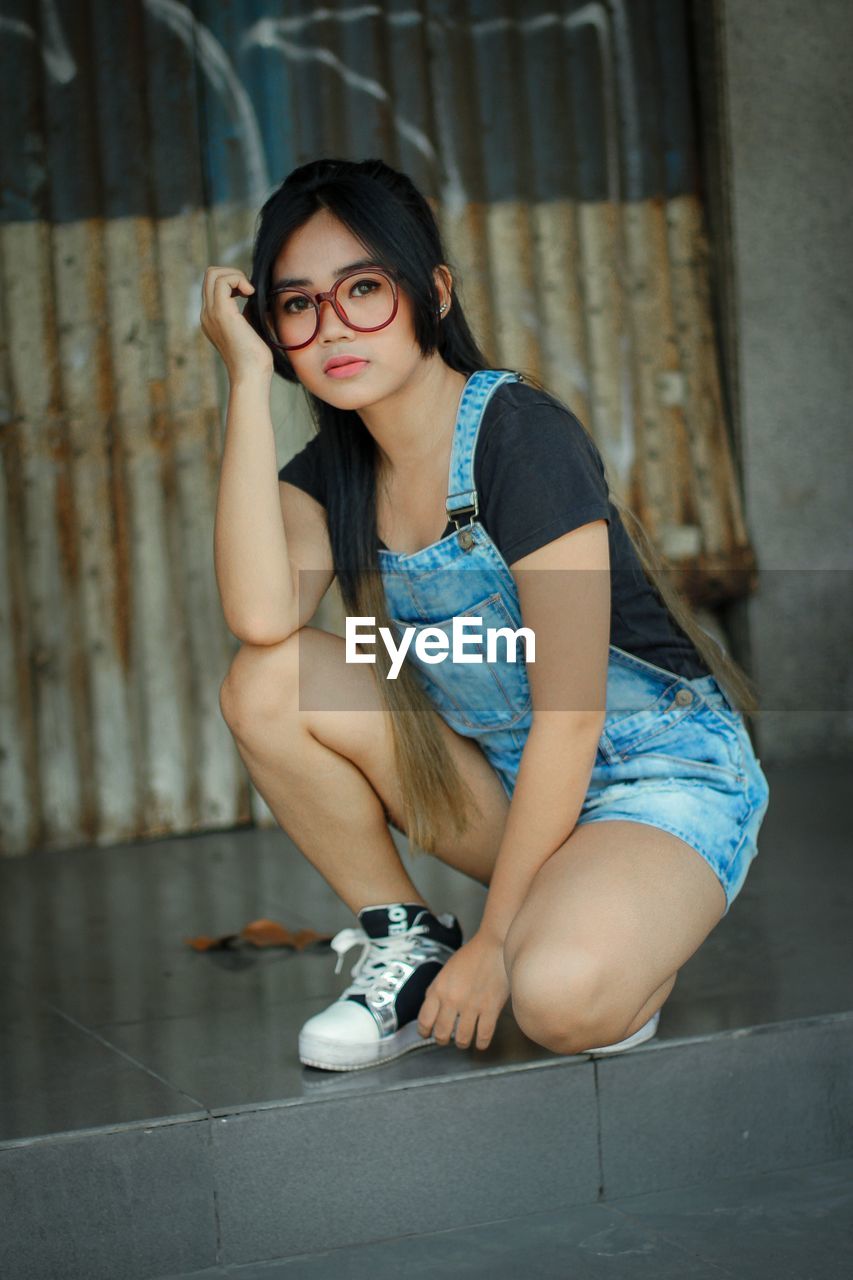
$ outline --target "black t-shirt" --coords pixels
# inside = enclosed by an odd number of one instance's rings
[[[504,383],[493,392],[484,410],[474,453],[474,483],[478,496],[478,518],[508,565],[560,536],[588,522],[602,518],[608,522],[611,575],[611,644],[687,679],[710,674],[689,637],[676,622],[643,571],[638,554],[609,495],[604,464],[597,446],[575,416],[546,392],[525,383]],[[325,507],[326,492],[318,440],[316,436],[278,470],[278,477],[304,490]],[[456,528],[449,520],[442,537]]]

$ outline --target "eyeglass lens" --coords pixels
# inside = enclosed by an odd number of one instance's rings
[[[347,324],[355,330],[371,330],[387,324],[393,315],[395,299],[391,282],[387,276],[369,271],[363,271],[339,281],[335,291],[337,310]],[[297,346],[311,340],[318,326],[318,306],[304,291],[294,289],[277,292],[270,300],[270,317],[275,339],[284,346]]]

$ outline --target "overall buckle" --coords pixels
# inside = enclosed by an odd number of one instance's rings
[[[470,524],[477,517],[479,510],[476,492],[475,492],[474,503],[457,509],[452,513],[449,508],[449,502],[452,497],[462,495],[454,494],[449,494],[446,504],[446,509],[449,520],[456,526],[457,532],[462,528],[457,517],[470,513],[470,520],[466,523]]]

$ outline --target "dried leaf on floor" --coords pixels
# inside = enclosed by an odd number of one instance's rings
[[[289,948],[300,952],[309,947],[331,942],[332,934],[323,934],[311,929],[303,928],[295,932],[278,922],[262,918],[246,924],[240,932],[213,937],[205,935],[184,939],[187,945],[198,951],[206,951],[218,949],[234,949],[244,946],[259,948]]]

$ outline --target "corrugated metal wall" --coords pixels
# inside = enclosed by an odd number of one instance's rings
[[[311,5],[260,0],[133,0],[127,3],[5,0],[0,18],[3,143],[0,242],[3,401],[0,586],[0,842],[5,853],[228,825],[264,816],[218,710],[218,689],[236,644],[222,622],[212,563],[212,530],[226,388],[217,357],[198,329],[201,280],[208,264],[236,263],[248,271],[254,217],[265,195],[293,166],[319,154],[378,155],[407,170],[436,204],[468,310],[494,363],[531,370],[568,401],[597,438],[615,484],[667,554],[692,568],[720,564],[717,592],[735,591],[750,560],[720,393],[697,165],[686,0],[619,0],[589,4],[470,0]],[[273,394],[280,458],[289,456],[310,433],[298,393],[281,383]]]

